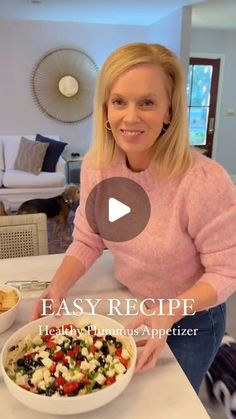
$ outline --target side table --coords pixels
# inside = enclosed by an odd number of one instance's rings
[[[67,171],[67,181],[68,183],[72,183],[79,184],[80,182],[80,170],[83,159],[83,156],[76,157],[72,157],[68,155],[65,156],[63,155],[64,160],[66,161]]]

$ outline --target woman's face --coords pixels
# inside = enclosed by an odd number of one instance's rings
[[[110,124],[114,138],[117,144],[126,154],[129,161],[140,162],[145,160],[149,163],[153,153],[154,146],[162,130],[164,123],[170,122],[169,106],[170,106],[165,85],[167,82],[165,74],[161,67],[151,64],[141,64],[133,67],[119,77],[112,87],[108,101],[108,120]]]

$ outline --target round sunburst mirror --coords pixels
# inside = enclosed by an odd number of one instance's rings
[[[49,52],[41,58],[35,67],[32,76],[31,84],[34,97],[40,109],[48,116],[62,122],[69,123],[76,123],[90,116],[93,110],[93,99],[98,68],[92,58],[82,51],[72,48],[55,49]]]

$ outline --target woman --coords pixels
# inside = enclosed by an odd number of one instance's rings
[[[184,329],[198,329],[197,336],[166,336],[148,339],[137,363],[136,371],[143,371],[155,365],[166,340],[196,391],[215,356],[225,330],[225,300],[236,289],[236,190],[229,177],[219,164],[191,150],[188,141],[184,78],[180,63],[174,54],[163,46],[140,43],[124,45],[112,53],[103,65],[98,79],[95,103],[94,130],[94,143],[83,164],[81,179],[81,201],[75,217],[74,240],[54,278],[43,297],[54,299],[54,310],[59,307],[61,299],[65,297],[68,291],[100,255],[105,247],[109,248],[115,257],[115,271],[117,279],[135,295],[144,298],[175,298],[182,302],[173,316],[168,315],[169,303],[165,302],[163,316],[139,315],[127,327],[137,328],[143,323],[154,329],[168,329],[172,327]],[[91,229],[85,214],[86,199],[93,187],[103,180],[118,176],[127,178],[136,182],[146,191],[151,205],[151,215],[146,227],[136,238],[120,243],[106,240]],[[191,315],[183,317],[183,299],[194,299]],[[33,312],[33,319],[41,315],[41,305],[38,301]],[[153,313],[150,306],[147,314]]]

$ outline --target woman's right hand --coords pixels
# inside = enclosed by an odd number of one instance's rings
[[[48,299],[53,300],[46,305],[51,305],[51,310],[47,310],[47,315],[53,312],[57,312],[60,307],[62,300],[66,297],[69,290],[75,283],[85,272],[85,267],[76,257],[72,256],[65,256],[60,266],[56,272],[51,283],[40,297],[35,303],[31,317],[31,321],[43,316],[43,304],[42,299]]]
[[[59,287],[56,287],[53,282],[47,287],[47,288],[36,302],[33,308],[33,310],[31,316],[31,321],[39,318],[43,316],[44,315],[49,315],[49,314],[54,312],[56,313],[60,307],[62,300],[67,296],[60,292]],[[42,299],[47,299],[52,300],[47,303],[47,308],[46,313],[43,313],[43,303]]]

